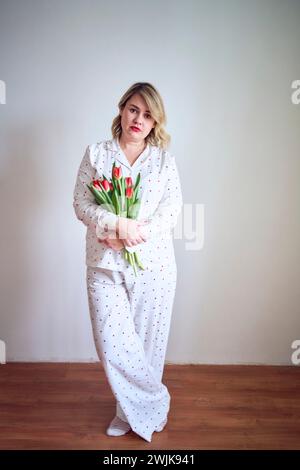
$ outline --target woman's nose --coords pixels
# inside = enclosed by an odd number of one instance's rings
[[[140,116],[136,116],[135,121],[135,122],[140,124],[142,120],[142,117]]]

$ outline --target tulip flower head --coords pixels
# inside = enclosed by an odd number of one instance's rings
[[[132,178],[130,177],[126,177],[125,180],[126,186],[127,188],[132,186],[133,185],[132,180]]]
[[[100,190],[101,192],[102,188],[101,190],[100,180],[93,180],[92,185],[93,183],[94,188]]]
[[[116,165],[113,169],[113,177],[118,180],[120,179],[122,175],[121,174],[121,167],[116,167]]]
[[[131,187],[127,187],[126,189],[126,193],[125,193],[127,198],[130,199],[132,198],[133,194],[133,188]]]
[[[102,180],[101,182],[102,186],[106,192],[110,190],[110,185],[108,181],[106,180]]]

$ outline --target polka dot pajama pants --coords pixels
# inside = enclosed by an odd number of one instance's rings
[[[145,440],[151,443],[151,437],[156,428],[167,418],[170,406],[170,396],[167,388],[162,382],[163,371],[176,286],[177,274],[176,264],[172,263],[163,270],[139,270],[136,277],[131,265],[125,272],[87,266],[86,278],[89,308],[95,344],[98,356],[102,364],[112,391],[117,403],[116,410],[119,417],[129,423],[132,430]]]

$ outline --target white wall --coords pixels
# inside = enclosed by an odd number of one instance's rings
[[[0,104],[1,302],[0,338],[6,342],[7,361],[98,361],[93,341],[85,289],[85,227],[76,219],[72,205],[72,194],[79,163],[88,144],[110,137],[111,121],[118,111],[117,102],[126,89],[135,81],[150,81],[163,95],[168,117],[167,129],[172,137],[171,150],[176,156],[181,176],[185,205],[205,204],[205,237],[203,250],[187,251],[187,239],[175,240],[178,269],[178,286],[167,355],[168,362],[189,363],[250,363],[291,364],[291,341],[300,338],[299,175],[299,140],[300,106],[291,102],[291,82],[300,78],[299,46],[300,42],[300,1],[237,1],[185,0],[119,1],[89,0],[0,0],[0,78],[6,84],[6,104]]]

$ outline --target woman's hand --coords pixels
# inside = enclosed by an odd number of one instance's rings
[[[124,244],[122,240],[114,238],[110,238],[108,237],[104,239],[98,239],[98,242],[102,242],[107,246],[115,251],[120,251],[124,248]]]
[[[117,229],[118,238],[123,241],[125,246],[131,247],[136,245],[147,241],[145,235],[142,230],[142,226],[146,224],[146,221],[139,221],[131,219],[124,217],[119,217]]]

